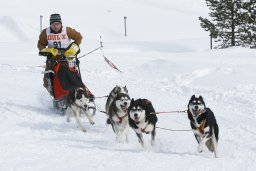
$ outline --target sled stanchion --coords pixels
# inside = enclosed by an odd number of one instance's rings
[[[101,40],[101,35],[100,37],[100,46],[93,50],[81,56],[80,56],[76,58],[80,59],[96,51],[100,49],[103,57],[106,63],[108,63],[109,66],[120,72],[123,72],[117,68],[104,54],[103,49],[103,44]]]
[[[102,55],[106,63],[112,68],[122,73],[122,71],[117,68],[104,54],[103,49],[102,41],[100,42],[101,44],[101,48],[102,46],[101,51]]]
[[[82,79],[80,68],[80,62],[76,56],[75,60],[76,58],[76,66],[77,66],[80,77],[81,81]]]

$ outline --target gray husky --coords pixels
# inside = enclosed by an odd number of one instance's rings
[[[128,141],[128,130],[129,126],[128,121],[128,117],[127,110],[130,104],[130,98],[126,86],[122,87],[120,86],[116,86],[110,93],[107,100],[105,107],[106,112],[108,116],[107,123],[111,125],[116,135],[116,139],[119,143],[123,139],[121,138],[125,136],[126,140],[127,143]]]

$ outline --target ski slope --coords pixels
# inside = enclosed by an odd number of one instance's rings
[[[256,88],[255,67],[256,63],[255,50],[238,47],[219,50],[209,50],[209,35],[201,29],[199,25],[198,16],[207,16],[207,8],[203,1],[195,0],[112,0],[106,1],[100,0],[88,1],[56,2],[45,0],[39,7],[37,1],[20,1],[12,0],[5,3],[5,8],[0,10],[0,46],[1,50],[0,57],[0,96],[0,170],[7,171],[39,171],[102,170],[106,171],[121,170],[135,170],[213,171],[217,170],[250,171],[255,169],[256,149],[254,143],[256,139],[255,127],[256,115]],[[81,48],[82,55],[100,46],[100,36],[104,46],[103,51],[97,51],[81,59],[80,64],[83,81],[96,97],[107,95],[117,85],[126,85],[132,98],[146,98],[151,100],[156,112],[186,110],[188,101],[193,94],[203,96],[207,106],[214,112],[220,129],[219,150],[219,158],[215,158],[211,152],[197,153],[197,143],[190,129],[189,121],[185,113],[159,114],[157,126],[171,130],[156,129],[156,143],[155,147],[150,147],[150,136],[144,136],[146,147],[142,149],[133,130],[129,130],[129,143],[117,143],[111,126],[106,125],[106,115],[98,111],[94,117],[95,125],[90,125],[85,116],[82,120],[87,132],[80,131],[73,117],[68,124],[65,117],[59,115],[53,110],[51,98],[42,85],[44,57],[38,56],[37,41],[40,32],[39,17],[43,14],[43,26],[48,27],[49,15],[56,12],[62,15],[63,24],[75,28],[83,34],[84,38]],[[104,61],[102,53],[122,71],[122,73],[115,71]],[[95,100],[99,109],[104,109],[106,98],[99,98]],[[123,16],[127,16],[127,37],[124,36]],[[27,10],[28,3],[32,10]],[[71,8],[76,8],[75,13]]]

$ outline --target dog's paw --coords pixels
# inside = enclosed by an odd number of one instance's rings
[[[151,140],[151,146],[154,146],[156,144],[154,140]]]
[[[139,144],[140,143],[143,148],[144,146],[144,142],[139,140]]]
[[[111,124],[111,122],[109,118],[106,120],[106,124]]]
[[[116,139],[117,142],[120,143],[122,142],[122,138],[119,136],[117,136]]]
[[[200,154],[201,153],[203,152],[203,148],[202,145],[198,145],[197,150]]]
[[[126,138],[126,143],[129,143],[129,139],[127,135]]]

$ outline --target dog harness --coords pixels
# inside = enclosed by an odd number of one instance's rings
[[[198,131],[202,134],[204,134],[204,128],[206,121],[206,119],[204,119],[198,128],[194,123],[194,125]]]
[[[142,132],[147,134],[148,133],[150,132],[146,132],[145,129],[147,128],[148,124],[143,128],[141,128],[141,130]]]
[[[121,124],[123,120],[124,117],[128,116],[126,113],[124,116],[120,117],[117,115],[116,115],[119,120],[119,122],[117,123]]]

